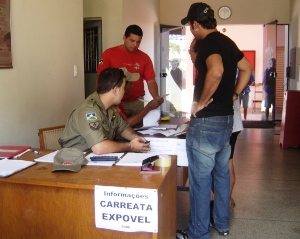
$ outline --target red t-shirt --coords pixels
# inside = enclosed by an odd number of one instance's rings
[[[97,72],[98,76],[104,68],[105,69],[109,67],[113,67],[117,68],[126,67],[127,70],[132,73],[139,73],[140,77],[138,81],[134,82],[132,88],[130,92],[124,95],[122,101],[129,101],[137,99],[145,94],[143,80],[149,81],[150,80],[155,79],[155,74],[152,62],[149,56],[145,53],[137,49],[135,52],[130,52],[126,50],[121,46],[115,46],[117,47],[110,48],[105,51],[104,52],[99,62]]]

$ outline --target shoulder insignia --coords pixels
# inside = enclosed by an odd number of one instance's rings
[[[89,121],[92,120],[96,120],[97,118],[97,116],[95,112],[91,113],[87,113],[86,115],[86,119]]]
[[[99,130],[100,128],[100,122],[98,121],[94,122],[90,122],[89,125],[91,130]]]

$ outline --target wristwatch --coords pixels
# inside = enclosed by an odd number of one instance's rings
[[[238,99],[239,94],[236,92],[234,92],[233,95],[235,95]]]

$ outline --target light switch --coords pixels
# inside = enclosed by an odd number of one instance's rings
[[[75,77],[78,76],[78,69],[77,65],[74,65],[74,75]]]

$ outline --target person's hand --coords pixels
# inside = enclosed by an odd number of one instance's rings
[[[131,146],[130,151],[140,153],[145,153],[149,151],[150,151],[151,147],[150,149],[150,143],[145,143],[146,141],[146,139],[142,137],[137,137],[133,139],[130,143]]]
[[[239,97],[235,94],[233,94],[233,105],[235,102],[238,98]]]
[[[213,100],[213,98],[210,99],[206,102],[203,104],[204,103],[200,104],[198,103],[200,102],[194,102],[192,106],[191,113],[194,117],[196,117],[196,113],[209,105]]]
[[[145,107],[145,108],[149,108],[149,110],[157,109],[160,105],[159,101],[155,99],[151,100]]]
[[[156,97],[153,99],[157,101],[156,102],[160,105],[157,106],[159,106],[164,102],[164,98],[159,96],[157,97]]]

